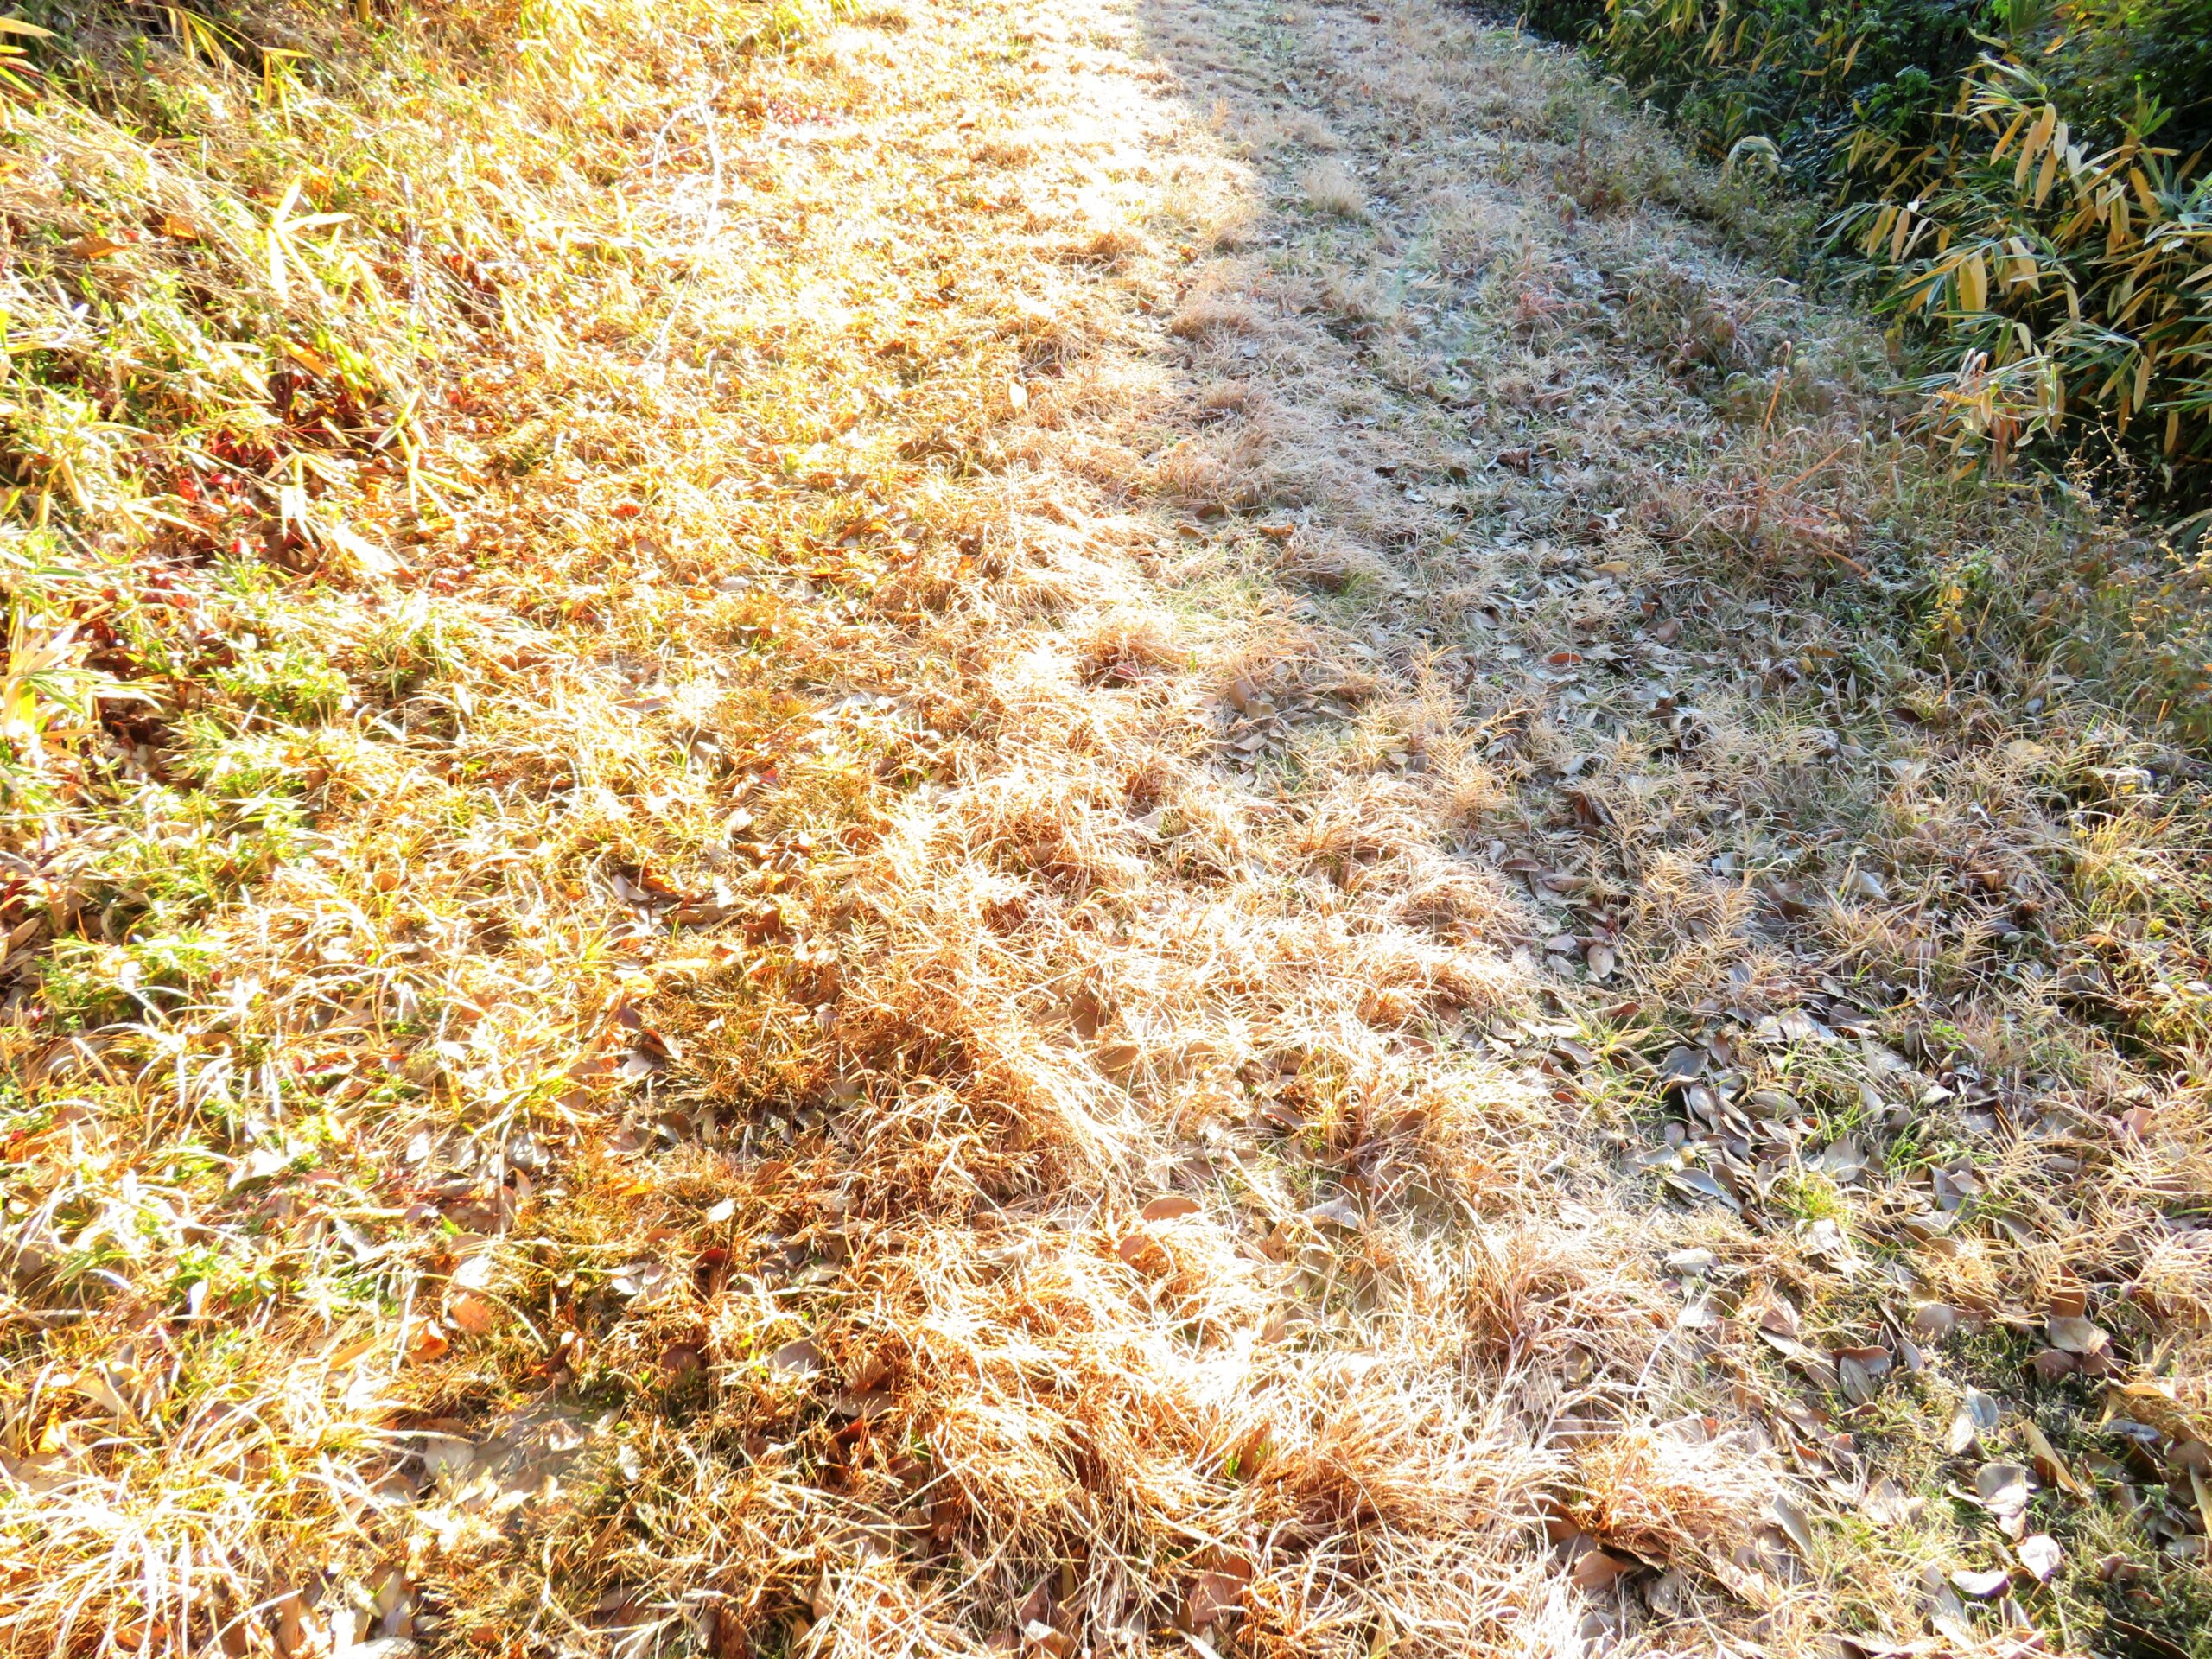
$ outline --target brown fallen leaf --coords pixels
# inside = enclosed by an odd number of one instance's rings
[[[333,365],[311,347],[298,342],[288,340],[282,343],[282,351],[311,377],[324,379],[334,373]]]
[[[2037,1351],[2031,1358],[2030,1363],[2038,1379],[2046,1383],[2055,1383],[2080,1369],[2080,1363],[2075,1356],[2056,1348],[2046,1348]]]
[[[1147,1203],[1141,1211],[1141,1217],[1148,1222],[1184,1217],[1199,1213],[1201,1206],[1191,1198],[1179,1195],[1164,1195]]]
[[[1141,1049],[1135,1043],[1123,1041],[1102,1045],[1095,1052],[1095,1058],[1101,1070],[1110,1077],[1120,1077],[1132,1071],[1141,1057]]]
[[[1116,1243],[1116,1253],[1122,1261],[1133,1267],[1139,1266],[1147,1255],[1164,1260],[1159,1243],[1149,1235],[1141,1231],[1134,1231],[1123,1236]]]
[[[488,1333],[497,1323],[497,1305],[491,1297],[477,1291],[460,1289],[449,1294],[446,1300],[445,1317],[454,1328],[469,1335],[480,1336]]]
[[[1663,1179],[1668,1185],[1684,1193],[1719,1202],[1738,1215],[1742,1213],[1743,1204],[1713,1175],[1705,1170],[1692,1166],[1667,1172]]]
[[[1839,1356],[1835,1361],[1841,1391],[1853,1404],[1865,1405],[1871,1403],[1877,1391],[1873,1376],[1863,1364],[1847,1357]]]
[[[2037,1473],[2052,1484],[2077,1497],[2088,1497],[2088,1490],[2073,1474],[2037,1426],[2030,1419],[2022,1423],[2023,1434]]]
[[[2212,1440],[2212,1425],[2200,1427],[2198,1418],[2185,1408],[2164,1385],[2145,1378],[2123,1383],[2107,1383],[2104,1390],[2106,1407],[2104,1421],[2119,1416],[2150,1425],[2171,1440],[2179,1442],[2193,1440]]]
[[[1198,1573],[1186,1590],[1184,1611],[1186,1623],[1194,1628],[1212,1624],[1224,1617],[1242,1611],[1245,1579],[1227,1572],[1210,1571]]]
[[[67,251],[78,258],[92,261],[111,257],[126,250],[128,245],[96,232],[76,238],[66,245]]]
[[[1599,1547],[1592,1547],[1576,1556],[1569,1575],[1573,1585],[1589,1593],[1597,1594],[1611,1588],[1624,1577],[1637,1571],[1641,1564],[1633,1559]]]
[[[1899,1483],[1886,1475],[1878,1477],[1869,1484],[1861,1506],[1870,1519],[1885,1527],[1895,1526],[1918,1520],[1926,1511],[1926,1499],[1908,1493]]]

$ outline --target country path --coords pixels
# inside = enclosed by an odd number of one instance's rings
[[[386,773],[323,827],[421,919],[359,899],[352,926],[399,966],[278,1020],[277,1046],[387,1018],[437,1111],[360,1131],[410,1173],[372,1222],[389,1304],[321,1401],[362,1414],[324,1524],[251,1516],[280,1657],[372,1639],[494,1654],[1196,1653],[1200,1659],[1461,1654],[2008,1652],[2122,1630],[2144,1655],[2180,1651],[2205,1530],[2185,1466],[2212,1292],[2198,1109],[2177,1039],[2119,988],[2197,972],[2148,920],[2183,844],[2136,809],[2177,774],[2039,646],[1993,644],[2088,537],[1945,473],[1905,435],[1878,338],[1761,263],[1802,228],[1794,207],[1699,167],[1561,51],[1433,0],[982,0],[774,15],[739,56],[655,85],[596,132],[613,195],[590,329],[515,322],[559,310],[522,253],[451,391],[459,494],[397,578],[450,597],[457,641],[396,660]],[[303,988],[327,969],[338,877],[233,911],[238,964]],[[1966,548],[2005,575],[1985,589],[1923,580]],[[2132,1382],[2150,1429],[2115,1440],[2106,1388]],[[79,1605],[140,1593],[86,1568]]]

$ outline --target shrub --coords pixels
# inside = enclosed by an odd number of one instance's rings
[[[1923,363],[1932,422],[1973,462],[2002,465],[2029,439],[2060,454],[2104,442],[2143,460],[2156,492],[2189,505],[2212,500],[2212,194],[2202,162],[2212,139],[2212,0],[1879,0],[1870,5],[1805,0],[1535,0],[1531,22],[1585,41],[1635,92],[1671,111],[1710,155],[1739,155],[1755,145],[1796,186],[1829,197],[1831,244]]]
[[[2166,482],[2204,490],[2202,470],[2212,459],[2212,184],[2199,168],[2202,153],[2184,156],[2157,140],[2168,113],[2146,92],[2108,134],[2083,135],[2069,122],[2056,86],[2009,52],[1985,54],[1962,80],[1959,107],[1939,143],[1913,145],[1863,129],[1848,153],[1853,181],[1868,192],[1836,220],[1863,256],[1861,266],[1885,307],[1916,335],[1957,360],[1955,369],[1930,381],[1936,421],[1962,450],[2000,461],[2018,439],[2092,423],[2147,440]]]

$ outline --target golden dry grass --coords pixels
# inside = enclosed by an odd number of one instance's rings
[[[1420,0],[1376,9],[993,1],[957,8],[555,9],[449,17],[254,13],[260,63],[92,18],[49,97],[9,111],[10,575],[7,1296],[0,1361],[0,1626],[11,1652],[348,1655],[1197,1651],[1217,1656],[1864,1649],[2202,1643],[2203,1525],[2188,1460],[2209,1396],[2197,764],[2120,710],[2129,583],[2152,560],[2125,524],[1946,482],[1897,429],[1862,334],[1726,252],[1759,219],[1561,60]],[[2003,1397],[1984,1450],[2030,1460],[2065,1573],[1970,1607],[1944,1574],[2012,1557],[1946,1437],[1966,1388]]]

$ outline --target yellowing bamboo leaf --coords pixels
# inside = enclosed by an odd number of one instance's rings
[[[1862,244],[1865,252],[1871,257],[1889,236],[1900,211],[1895,205],[1886,205],[1878,213]]]
[[[1958,267],[1958,286],[1961,307],[1970,312],[1979,312],[1986,308],[1987,288],[1986,270],[1980,252],[1977,251],[1968,255]]]
[[[2024,149],[2024,160],[2043,151],[2051,142],[2056,130],[2059,118],[2056,107],[2046,105],[2041,110],[2030,130]]]

